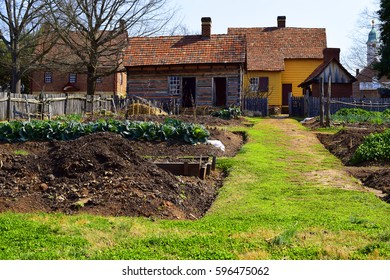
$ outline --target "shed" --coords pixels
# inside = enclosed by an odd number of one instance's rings
[[[340,49],[336,48],[327,48],[323,50],[324,56],[324,62],[314,70],[306,80],[299,85],[299,87],[303,88],[304,93],[309,92],[309,95],[319,97],[322,85],[322,79],[325,85],[324,88],[325,94],[327,96],[329,79],[331,78],[331,95],[336,98],[351,97],[352,95],[352,85],[356,80],[343,66],[339,61]]]

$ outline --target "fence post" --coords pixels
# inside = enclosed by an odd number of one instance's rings
[[[42,91],[39,97],[40,105],[40,110],[41,118],[43,121],[44,117],[44,105],[45,107],[44,100],[44,95],[43,91]]]
[[[11,119],[11,92],[8,93],[7,106],[7,121],[10,121]]]
[[[324,124],[324,79],[322,78],[320,78],[320,124],[323,128]]]
[[[64,110],[64,115],[68,115],[67,114],[68,101],[69,95],[66,91],[65,95]]]
[[[304,96],[304,117],[309,117],[309,90],[307,89]]]
[[[330,105],[331,99],[331,86],[332,84],[331,75],[329,76],[328,89],[327,99],[326,112],[326,127],[330,127],[330,123],[331,111],[330,113],[331,107],[331,103]]]
[[[30,114],[30,105],[27,98],[27,94],[23,96],[25,97],[25,103],[26,111],[28,119],[28,123],[29,122],[31,121]]]

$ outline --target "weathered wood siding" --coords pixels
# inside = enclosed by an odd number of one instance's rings
[[[227,105],[231,105],[238,104],[240,99],[240,69],[238,65],[218,65],[214,66],[200,65],[196,66],[172,67],[165,66],[163,67],[135,68],[128,68],[127,79],[127,97],[137,96],[149,99],[158,100],[170,99],[172,98],[181,99],[181,95],[172,96],[169,92],[169,76],[178,76],[182,78],[196,78],[196,102],[198,106],[213,106],[215,102],[214,82],[214,78],[226,78],[226,93]]]
[[[343,69],[341,69],[339,65],[334,61],[332,61],[318,77],[324,79],[325,82],[329,81],[329,79],[330,75],[332,79],[332,83],[339,84],[346,84],[351,83],[350,79],[351,79]]]
[[[240,99],[240,94],[239,96],[240,88],[240,78],[239,76],[236,76],[232,77],[228,77],[227,80],[227,101],[228,105],[239,105]]]
[[[197,105],[202,106],[212,105],[213,103],[213,78],[209,76],[205,77],[201,76],[196,78],[196,99]]]

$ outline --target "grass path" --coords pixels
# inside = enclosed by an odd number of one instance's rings
[[[390,259],[390,205],[383,202],[362,187],[344,172],[341,163],[320,145],[311,132],[307,131],[296,121],[289,119],[251,119],[255,124],[253,128],[247,128],[249,141],[235,158],[219,159],[218,166],[227,170],[230,174],[216,201],[205,217],[197,221],[172,221],[122,217],[67,216],[59,214],[20,214],[4,213],[0,215],[0,259]]]

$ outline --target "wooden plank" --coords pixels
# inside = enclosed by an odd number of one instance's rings
[[[161,162],[157,162],[155,163],[158,167],[170,172],[174,175],[184,175],[184,162],[167,162],[163,163]],[[187,162],[188,171],[186,172],[187,176],[192,176],[199,177],[199,173],[200,167],[199,163],[189,163]]]

